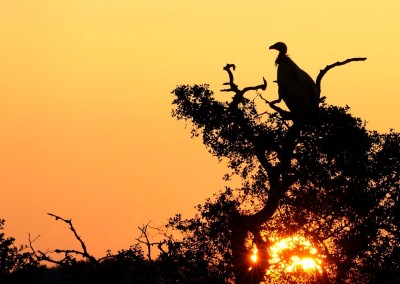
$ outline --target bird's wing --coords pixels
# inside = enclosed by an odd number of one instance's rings
[[[307,94],[310,100],[310,102],[314,103],[318,103],[319,101],[320,94],[316,85],[314,81],[305,71],[301,70],[303,74],[302,75],[302,79],[304,83],[304,85],[307,91]]]
[[[309,101],[306,88],[306,82],[304,78],[304,73],[290,58],[286,58],[288,59],[281,62],[278,67],[278,77],[279,93],[285,102],[288,107],[291,111],[298,111],[307,107],[308,101]]]

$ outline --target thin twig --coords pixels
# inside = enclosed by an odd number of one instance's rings
[[[43,252],[39,250],[37,251],[34,249],[33,244],[40,236],[41,235],[37,236],[34,240],[31,240],[31,237],[29,233],[28,236],[29,246],[31,250],[33,255],[36,257],[37,261],[45,261],[56,264],[62,264],[62,261],[58,261],[51,258],[47,255],[47,252]]]

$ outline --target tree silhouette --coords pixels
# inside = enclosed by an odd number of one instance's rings
[[[14,244],[15,240],[13,237],[7,237],[3,231],[4,229],[5,220],[0,218],[0,283],[40,283],[40,277],[43,271],[43,267],[40,267],[39,264],[32,253],[27,251],[27,246],[16,247]]]
[[[324,256],[323,272],[315,279],[307,279],[318,282],[345,281],[365,282],[371,281],[380,275],[393,279],[398,278],[399,259],[394,257],[399,254],[399,162],[400,138],[398,133],[381,134],[367,130],[361,119],[351,116],[349,107],[339,107],[326,104],[322,97],[319,117],[316,123],[301,125],[291,123],[291,113],[266,100],[261,92],[267,89],[266,79],[259,85],[240,89],[234,82],[235,65],[227,64],[224,68],[229,77],[226,92],[234,92],[231,100],[226,102],[218,101],[208,85],[180,85],[175,88],[172,115],[179,120],[185,120],[191,123],[193,137],[201,136],[204,144],[212,155],[227,160],[230,171],[225,177],[240,176],[243,186],[233,192],[229,189],[216,202],[207,201],[206,207],[200,208],[201,217],[182,221],[178,216],[171,220],[171,226],[194,233],[197,229],[203,232],[192,236],[192,240],[200,241],[199,237],[207,235],[209,244],[208,250],[212,250],[212,238],[223,239],[230,250],[218,248],[214,253],[231,265],[236,283],[259,283],[265,280],[274,281],[266,272],[271,266],[269,250],[276,236],[301,235],[310,240]],[[316,78],[317,87],[321,91],[321,79],[332,68],[366,58],[352,58],[326,66]],[[258,259],[255,264],[250,258],[253,246],[258,249]],[[267,104],[273,110],[262,111]],[[208,226],[212,226],[213,230],[203,231]]]
[[[74,226],[71,219],[67,219],[51,213],[47,213],[49,216],[54,217],[56,221],[61,221],[68,225],[70,230],[79,244],[81,249],[56,249],[53,251],[46,251],[36,250],[32,244],[38,239],[31,240],[29,235],[29,245],[32,252],[31,254],[37,262],[46,262],[56,264],[56,268],[48,269],[42,279],[34,279],[41,283],[122,283],[126,284],[135,283],[158,283],[158,277],[159,273],[155,270],[150,254],[150,248],[155,245],[162,246],[165,241],[156,242],[150,241],[148,229],[158,229],[147,224],[140,227],[141,235],[136,239],[137,243],[133,245],[128,249],[122,250],[113,255],[109,250],[104,257],[97,258],[88,252],[86,245]],[[147,260],[140,244],[144,244],[147,249]]]

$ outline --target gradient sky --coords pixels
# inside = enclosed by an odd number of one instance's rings
[[[222,69],[226,63],[236,63],[236,81],[240,86],[261,84],[263,75],[270,84],[264,96],[277,98],[277,89],[271,82],[276,79],[275,59],[277,52],[268,50],[268,46],[278,41],[285,41],[293,60],[314,78],[328,64],[351,57],[368,57],[367,62],[357,62],[331,70],[322,80],[322,93],[331,104],[352,106],[352,113],[367,121],[369,129],[387,133],[391,127],[400,132],[400,92],[398,88],[400,59],[400,2],[396,0],[277,1],[179,0],[161,1],[115,0],[72,0],[64,1],[0,0],[0,218],[6,219],[6,233],[17,238],[17,243],[27,243],[28,234],[42,237],[34,243],[39,249],[74,248],[75,241],[65,225],[47,216],[48,212],[72,219],[79,233],[86,242],[89,252],[102,257],[109,248],[112,252],[128,248],[139,234],[137,226],[152,220],[155,225],[163,225],[174,213],[183,213],[185,218],[193,215],[195,206],[223,187],[222,176],[225,172],[225,165],[209,155],[199,140],[191,140],[189,130],[170,116],[172,96],[170,92],[179,84],[209,83],[216,94],[228,78]],[[224,101],[230,94],[217,94]]]

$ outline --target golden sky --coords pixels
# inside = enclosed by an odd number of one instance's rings
[[[236,81],[240,86],[261,84],[263,75],[270,84],[265,96],[276,99],[277,91],[271,82],[277,78],[274,63],[277,53],[267,48],[276,41],[285,41],[293,60],[313,77],[328,64],[351,57],[368,57],[367,62],[357,62],[331,70],[322,80],[322,95],[328,96],[327,103],[352,106],[352,113],[368,121],[369,129],[387,132],[391,127],[400,132],[400,97],[398,83],[400,60],[400,2],[396,0],[275,1],[181,0],[162,1],[109,0],[0,0],[0,192],[1,196],[0,217],[6,219],[6,233],[17,238],[17,243],[27,243],[28,232],[42,237],[35,243],[40,249],[71,248],[74,240],[64,224],[55,221],[45,214],[49,212],[71,219],[95,256],[104,256],[106,249],[117,250],[129,247],[138,235],[137,226],[152,220],[155,225],[165,224],[168,217],[180,212],[189,217],[194,211],[193,207],[222,188],[225,166],[209,155],[199,140],[190,139],[189,129],[170,116],[172,96],[170,92],[178,84],[210,83],[216,93],[228,77],[221,69],[227,63],[236,63]],[[230,94],[217,94],[224,101]]]

